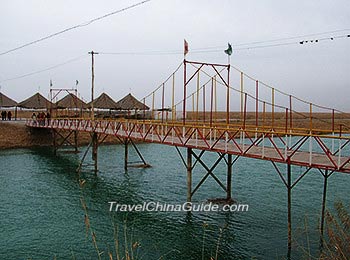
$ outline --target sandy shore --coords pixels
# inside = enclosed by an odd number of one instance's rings
[[[43,136],[35,135],[31,135],[30,131],[25,125],[25,121],[0,121],[0,149],[19,148],[37,146],[45,145],[49,145],[50,141],[47,135]]]
[[[39,128],[35,129],[29,128],[25,126],[25,121],[21,120],[16,121],[0,121],[0,149],[23,148],[35,147],[40,146],[52,146],[53,139],[51,130],[47,129],[41,129]],[[89,133],[78,133],[78,146],[87,145],[91,139]],[[104,141],[104,144],[115,144],[120,143],[115,137],[111,136]],[[62,131],[62,135],[66,135],[68,131]],[[58,137],[58,144],[63,139]],[[73,144],[73,134],[70,140]]]

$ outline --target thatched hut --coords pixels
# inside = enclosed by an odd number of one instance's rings
[[[34,94],[34,95],[23,101],[18,104],[18,107],[30,109],[49,109],[52,107],[52,103],[39,93]]]
[[[105,109],[114,110],[118,109],[117,104],[110,96],[105,93],[102,93],[99,97],[94,100],[94,108],[101,109]],[[89,104],[88,102],[88,107],[91,108],[91,104],[93,102],[90,102]]]
[[[142,117],[146,117],[145,111],[150,109],[149,108],[149,107],[143,103],[138,100],[133,96],[130,93],[117,102],[117,109],[126,112],[125,115],[126,116],[132,118],[139,118],[138,113],[138,111],[143,111]],[[130,111],[134,111],[134,115],[131,115]]]
[[[0,107],[4,108],[7,107],[17,107],[18,105],[18,103],[12,99],[8,97],[2,93],[0,91]]]
[[[18,103],[12,99],[8,97],[7,96],[0,92],[0,108],[15,108],[15,119],[17,119],[17,109]],[[4,111],[1,111],[1,115],[2,113]]]
[[[117,109],[120,110],[130,111],[131,110],[149,110],[149,107],[143,103],[138,100],[133,96],[130,93],[117,102]]]
[[[66,113],[63,114],[66,116],[78,116],[82,117],[83,113],[83,110],[87,108],[87,104],[81,99],[74,94],[73,93],[69,93],[64,97],[55,103],[55,108],[57,113],[59,109],[60,110],[65,110]],[[73,111],[73,115],[69,113],[71,112],[69,111]]]

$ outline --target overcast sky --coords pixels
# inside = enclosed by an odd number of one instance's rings
[[[278,41],[274,43],[296,42],[300,40],[312,40],[350,34],[350,4],[345,0],[310,0],[306,1],[250,0],[243,1],[225,0],[153,0],[138,7],[100,20],[85,27],[79,28],[5,55],[0,56],[0,79],[1,91],[16,100],[21,101],[38,91],[48,97],[50,78],[56,88],[74,87],[76,80],[79,80],[78,90],[86,100],[90,100],[91,74],[91,61],[87,53],[92,50],[99,52],[144,52],[148,54],[152,51],[167,52],[182,51],[184,38],[188,41],[190,51],[187,58],[193,60],[226,63],[228,59],[223,52],[229,41],[235,48],[251,46],[237,46],[237,44],[278,39],[345,29],[349,30],[286,41]],[[231,57],[231,64],[251,75],[284,91],[317,103],[349,111],[350,81],[350,38],[342,38],[315,43],[286,45],[267,48],[255,48],[235,51]],[[1,4],[0,19],[0,53],[5,51],[122,8],[138,2],[129,0],[103,0],[99,1],[83,0],[68,1],[58,0],[3,0]],[[117,100],[131,91],[136,97],[141,98],[150,92],[166,78],[182,61],[183,55],[179,53],[166,55],[97,55],[95,61],[96,83],[96,96],[104,91]],[[77,57],[81,59],[52,70],[15,80],[5,81],[4,80],[47,68]],[[211,47],[221,51],[202,53],[191,53],[192,50]]]

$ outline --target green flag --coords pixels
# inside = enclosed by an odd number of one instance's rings
[[[230,43],[228,43],[228,47],[224,52],[228,55],[230,56],[231,55],[233,51],[232,52],[232,47]]]

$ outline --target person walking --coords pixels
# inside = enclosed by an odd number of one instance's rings
[[[48,126],[50,126],[50,122],[51,116],[49,112],[47,112],[46,117]]]
[[[35,113],[32,114],[33,125],[36,126],[37,124],[37,117]]]

